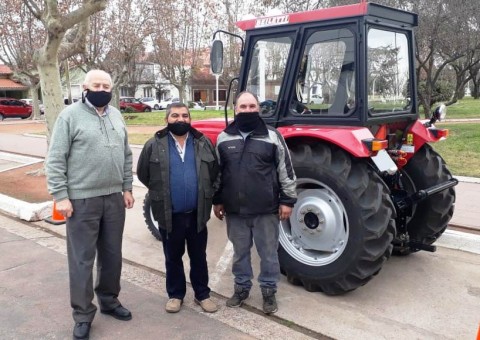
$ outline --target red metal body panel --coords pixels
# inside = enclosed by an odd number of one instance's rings
[[[411,158],[425,143],[432,142],[437,142],[443,138],[434,137],[436,136],[427,128],[422,124],[429,121],[427,120],[417,120],[409,129],[406,136],[406,140],[403,144],[402,150],[407,151],[407,160]],[[410,149],[407,148],[410,147]]]
[[[209,119],[194,121],[191,123],[192,127],[200,131],[208,137],[212,142],[215,146],[218,135],[226,128],[225,119],[215,118],[211,118],[213,119]]]
[[[237,22],[236,25],[241,29],[245,31],[257,28],[305,22],[318,21],[329,19],[342,18],[365,15],[367,12],[367,2],[361,2],[363,3],[315,10],[302,12],[262,17]]]
[[[295,125],[297,126],[283,127],[279,127],[278,130],[284,137],[286,141],[293,138],[300,137],[310,137],[325,141],[338,146],[351,154],[355,157],[370,157],[371,153],[361,140],[374,138],[370,130],[364,127],[338,126],[339,127],[304,125]]]

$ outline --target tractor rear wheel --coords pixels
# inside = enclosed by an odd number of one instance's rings
[[[408,220],[407,229],[410,240],[431,245],[440,237],[447,227],[448,223],[453,215],[455,199],[455,189],[453,187],[438,193],[419,203],[414,208],[414,215]],[[404,175],[406,174],[414,186],[414,191],[418,191],[438,184],[453,178],[441,156],[429,145],[425,144],[412,158],[407,164],[404,170]],[[408,248],[402,248],[401,251],[395,249],[394,254],[406,255],[419,250]]]
[[[159,230],[158,222],[154,219],[153,214],[151,210],[151,201],[149,197],[148,192],[145,196],[143,208],[143,215],[148,228],[152,234],[157,240],[162,241],[162,238],[160,233]]]
[[[305,144],[291,145],[290,151],[297,178],[297,187],[298,199],[289,220],[281,222],[279,256],[282,273],[286,275],[289,282],[302,285],[309,291],[322,291],[329,295],[341,294],[355,289],[363,285],[379,272],[386,260],[390,257],[392,249],[391,243],[395,233],[395,210],[386,185],[364,160],[357,160],[344,151],[333,146],[317,143],[309,145]]]

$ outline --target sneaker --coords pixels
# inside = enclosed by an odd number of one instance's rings
[[[172,298],[167,301],[165,310],[169,313],[175,313],[179,312],[183,303],[183,300],[178,299],[174,298]]]
[[[278,311],[278,308],[275,296],[275,291],[272,289],[267,289],[263,290],[262,288],[263,304],[263,312],[266,314],[272,314]]]
[[[239,307],[242,305],[243,301],[247,299],[249,296],[249,290],[244,289],[235,287],[235,291],[231,298],[229,298],[226,302],[226,306],[231,307]]]
[[[217,305],[213,302],[211,298],[207,298],[205,299],[200,301],[196,299],[193,301],[198,305],[200,305],[204,312],[213,313],[217,311],[218,309]]]

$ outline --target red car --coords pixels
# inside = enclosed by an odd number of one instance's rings
[[[134,109],[135,111],[140,112],[151,112],[152,110],[150,106],[141,102],[137,99],[132,97],[121,97],[120,100],[120,111],[124,112],[128,106]]]
[[[28,118],[31,116],[33,108],[29,105],[17,99],[4,97],[0,97],[0,122],[5,118],[11,118],[18,117],[24,119]]]

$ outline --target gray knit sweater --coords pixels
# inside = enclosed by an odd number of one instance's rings
[[[82,199],[106,195],[132,189],[132,153],[128,143],[128,138],[125,124],[122,116],[116,108],[109,106],[107,115],[100,117],[93,108],[79,101],[65,108],[58,117],[54,127],[49,147],[46,165],[48,189],[56,201],[60,201],[65,198],[74,199]]]

